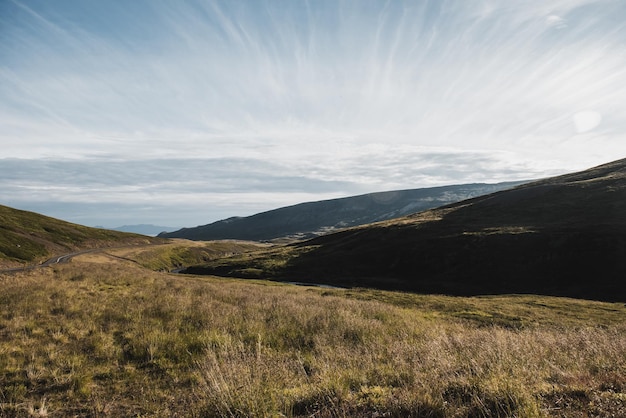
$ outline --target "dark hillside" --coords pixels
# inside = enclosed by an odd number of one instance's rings
[[[374,193],[352,197],[305,203],[273,210],[246,217],[234,217],[206,225],[193,228],[184,228],[178,231],[160,234],[161,237],[182,238],[197,240],[237,239],[242,240],[270,240],[280,238],[302,239],[321,235],[336,230],[396,218],[443,205],[513,187],[523,182],[508,182],[495,184],[471,184]]]
[[[515,293],[531,293],[626,302],[626,160],[621,160],[582,172],[547,179],[399,219],[356,228],[321,237],[290,247],[292,257],[280,267],[260,268],[260,276],[343,285],[465,295]],[[231,275],[235,270],[222,264],[217,270]]]

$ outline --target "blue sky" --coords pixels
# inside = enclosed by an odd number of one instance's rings
[[[294,1],[2,0],[0,12],[0,204],[32,210],[86,225],[118,226],[123,224],[152,223],[171,226],[193,226],[236,215],[247,215],[289,204],[377,191],[473,182],[492,182],[543,177],[586,168],[626,156],[626,4],[621,0],[530,0]]]

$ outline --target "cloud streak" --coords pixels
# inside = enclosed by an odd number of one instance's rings
[[[626,84],[626,13],[620,0],[567,0],[507,2],[493,0],[395,1],[209,2],[117,1],[89,3],[65,0],[54,2],[14,0],[0,5],[0,98],[2,165],[17,158],[28,168],[41,164],[52,179],[64,173],[63,164],[55,165],[50,161],[69,161],[75,177],[93,186],[94,166],[111,176],[105,186],[110,190],[153,184],[154,195],[181,197],[164,182],[152,182],[128,168],[159,163],[149,176],[197,177],[199,161],[210,161],[215,173],[194,185],[182,181],[176,191],[187,190],[186,195],[218,192],[202,184],[218,184],[265,202],[270,207],[321,192],[323,196],[395,188],[423,187],[436,184],[528,178],[583,168],[625,156]],[[43,201],[63,193],[39,179],[37,193]],[[30,182],[32,173],[12,180],[16,184]],[[110,192],[107,204],[121,195]]]

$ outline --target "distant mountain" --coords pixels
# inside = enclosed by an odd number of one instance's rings
[[[192,240],[208,240],[233,239],[262,241],[281,238],[296,239],[310,238],[340,229],[391,219],[443,205],[513,187],[524,182],[508,182],[495,184],[468,184],[374,193],[350,197],[298,204],[269,211],[246,217],[233,217],[206,225],[192,228],[185,228],[174,232],[159,234],[160,237],[177,238],[184,238]]]
[[[626,302],[626,159],[577,173],[546,179],[398,219],[350,229],[259,254],[255,257],[226,259],[201,267],[189,269],[189,272],[304,281],[344,286],[357,286],[431,293],[468,295],[519,293],[529,293]]]
[[[139,242],[149,242],[156,239],[139,235],[88,227],[67,222],[35,213],[15,209],[0,205],[0,266],[9,266],[40,261],[53,255],[66,253],[91,248],[115,246]]]
[[[124,232],[135,233],[150,236],[155,236],[163,232],[170,232],[175,231],[179,228],[161,226],[149,224],[139,224],[135,225],[126,225],[114,228],[112,230]]]

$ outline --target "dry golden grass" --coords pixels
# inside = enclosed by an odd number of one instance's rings
[[[0,416],[128,416],[263,417],[267,416],[364,417],[459,417],[626,416],[626,307],[616,304],[530,296],[460,298],[362,290],[332,290],[281,285],[273,283],[171,275],[149,271],[128,260],[109,263],[85,257],[52,269],[0,277]]]

